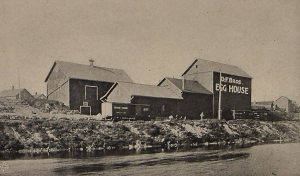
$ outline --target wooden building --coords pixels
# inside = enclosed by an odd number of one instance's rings
[[[54,100],[62,102],[73,110],[78,110],[84,114],[97,114],[101,112],[101,102],[99,98],[106,94],[106,93],[116,81],[133,82],[133,81],[127,74],[124,70],[94,66],[93,61],[94,60],[90,60],[90,64],[86,65],[61,61],[55,61],[50,71],[45,80],[47,84],[47,99]]]
[[[251,111],[251,84],[252,80],[251,76],[241,69],[239,67],[220,63],[201,59],[196,59],[188,68],[182,75],[184,80],[189,80],[196,81],[204,87],[209,91],[213,93],[213,116],[217,117],[218,113],[219,101],[219,90],[221,90],[221,111],[225,112],[234,111]]]
[[[21,89],[14,89],[14,85],[11,90],[5,90],[0,93],[0,98],[13,99],[20,99],[21,96],[21,99],[26,99],[24,100],[33,99],[33,97],[25,88]]]
[[[47,97],[43,94],[38,94],[37,92],[32,96],[36,99],[47,99]]]
[[[202,112],[205,114],[205,118],[212,118],[212,107],[213,93],[208,90],[203,86],[196,81],[172,78],[165,78],[157,85],[162,87],[166,87],[170,89],[177,94],[181,94],[182,98],[182,100],[177,103],[174,107],[174,110],[178,116],[186,116],[190,119],[200,119],[200,115]]]
[[[111,112],[117,109],[126,109],[123,111],[119,110],[115,113],[137,116],[149,116],[153,117],[158,116],[167,116],[176,114],[174,107],[177,107],[178,101],[183,99],[180,93],[173,92],[171,88],[152,85],[139,84],[124,82],[116,82],[110,89],[110,90],[100,99],[106,103],[103,103],[103,115],[116,115]],[[126,110],[131,108],[135,109],[128,110],[132,112],[124,112]]]
[[[276,100],[275,103],[277,109],[287,112],[297,112],[297,107],[298,107],[296,103],[297,102],[292,101],[292,100],[285,96],[282,96]]]
[[[252,109],[262,109],[271,110],[275,110],[275,106],[274,101],[258,101],[260,102],[254,101],[256,102],[252,102],[251,107],[252,105]]]

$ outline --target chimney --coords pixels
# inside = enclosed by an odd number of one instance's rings
[[[14,86],[12,86],[12,90],[14,90]]]
[[[183,77],[182,82],[182,90],[186,89],[185,88],[185,79]]]
[[[95,60],[91,59],[88,61],[90,62],[90,66],[93,66],[94,61]]]

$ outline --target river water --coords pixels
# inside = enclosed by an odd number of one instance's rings
[[[285,176],[300,175],[300,143],[290,143],[288,144],[267,144],[244,148],[227,147],[223,148],[200,148],[185,150],[170,150],[162,149],[134,151],[114,151],[82,152],[63,152],[54,154],[7,156],[2,156],[0,163],[0,174],[5,176],[14,175],[39,176],[46,175],[50,176],[67,175],[73,175],[77,176],[82,175],[88,176],[93,175],[99,175],[103,176],[108,175],[117,176],[117,175],[140,176],[144,175],[167,176],[190,176],[207,175],[242,176],[246,175],[252,176],[261,175],[265,176],[280,175]]]

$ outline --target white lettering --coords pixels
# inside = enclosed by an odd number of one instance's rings
[[[245,87],[237,86],[233,85],[229,85],[228,87],[228,91],[231,93],[235,93],[246,94],[248,95],[249,88]]]
[[[233,92],[233,85],[229,85],[229,92]]]
[[[227,92],[227,85],[220,84],[222,85],[220,86],[221,85],[217,83],[216,86],[216,91],[220,91],[219,90]]]
[[[239,84],[241,84],[241,80],[239,80],[229,77],[225,77],[221,76],[221,82],[227,82],[237,84],[241,85]]]

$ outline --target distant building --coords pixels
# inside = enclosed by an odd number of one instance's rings
[[[36,99],[47,99],[47,97],[43,94],[37,94],[37,92],[32,96]]]
[[[251,87],[252,77],[245,72],[237,66],[229,65],[211,61],[200,59],[196,59],[188,68],[182,75],[185,80],[189,80],[196,81],[204,87],[209,91],[213,93],[213,113],[215,118],[218,114],[219,96],[219,90],[221,90],[221,109],[222,111],[226,110],[227,112],[232,111],[251,111]],[[221,75],[221,86],[220,83],[220,73]]]
[[[15,99],[32,99],[33,97],[25,88],[21,89],[14,89],[14,85],[11,90],[5,90],[0,93],[0,98]]]
[[[271,110],[275,110],[275,105],[274,101],[261,101],[259,102],[253,102],[252,105],[252,109],[264,109]]]
[[[83,113],[92,114],[97,114],[101,112],[101,101],[99,100],[110,88],[115,82],[120,81],[129,82],[133,82],[126,72],[120,69],[107,68],[95,66],[94,67],[93,60],[90,60],[90,64],[86,65],[61,61],[56,61],[53,65],[50,71],[45,80],[47,84],[47,99],[54,100],[62,102],[73,110],[78,110]]]
[[[286,112],[297,112],[297,107],[298,107],[296,103],[297,102],[292,101],[292,100],[285,96],[282,96],[276,100],[275,103],[277,108]]]

